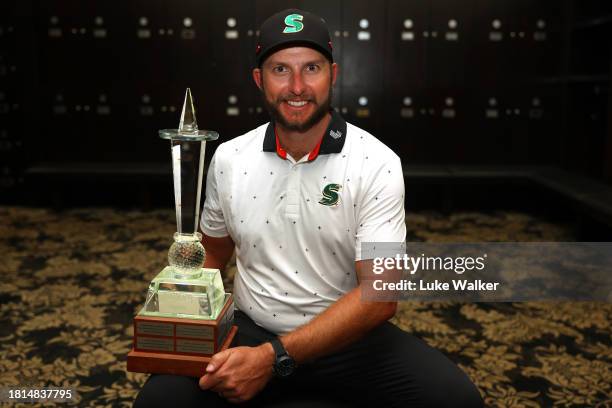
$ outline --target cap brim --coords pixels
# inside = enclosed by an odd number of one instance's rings
[[[317,50],[327,58],[330,62],[334,61],[332,52],[330,50],[326,49],[316,42],[302,39],[301,40],[289,41],[285,41],[279,42],[271,46],[266,49],[261,51],[259,55],[257,55],[256,60],[257,64],[261,65],[264,61],[267,58],[273,53],[286,48],[300,46],[300,45]]]

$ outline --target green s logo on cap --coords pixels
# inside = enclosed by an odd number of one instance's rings
[[[297,14],[291,14],[285,17],[284,24],[285,22],[286,26],[283,31],[283,33],[296,33],[302,30],[304,26],[302,22],[304,16]]]

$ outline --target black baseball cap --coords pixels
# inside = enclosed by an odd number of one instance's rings
[[[258,44],[256,48],[256,62],[259,67],[263,62],[271,53],[290,46],[297,46],[301,45],[315,49],[320,52],[328,58],[333,63],[332,44],[327,26],[324,19],[312,13],[297,9],[288,9],[272,15],[261,24]]]

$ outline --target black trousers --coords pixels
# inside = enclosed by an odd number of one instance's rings
[[[442,354],[414,336],[386,322],[343,350],[299,367],[291,377],[283,380],[274,377],[254,399],[239,405],[246,407],[374,407],[428,407],[443,408],[482,407],[483,403],[478,390],[463,371]],[[198,385],[198,379],[171,375],[151,375],[143,387],[134,404],[134,408],[153,407],[196,407],[201,408],[234,406],[213,392],[201,390]],[[275,336],[257,325],[243,313],[237,311],[235,321],[239,328],[236,344],[243,346],[257,346]]]

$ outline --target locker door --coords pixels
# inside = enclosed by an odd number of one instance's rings
[[[81,139],[85,136],[93,151],[89,154],[98,162],[124,162],[153,161],[156,155],[161,159],[161,152],[157,149],[157,130],[154,123],[150,124],[153,128],[145,130],[138,125],[139,117],[133,108],[136,104],[133,88],[138,85],[151,69],[151,65],[143,65],[141,69],[136,64],[134,53],[139,52],[143,44],[135,42],[135,30],[137,26],[133,15],[147,15],[150,19],[154,19],[160,4],[150,3],[143,6],[127,3],[118,7],[102,0],[95,0],[84,4],[79,16],[81,28],[85,33],[82,37],[82,46],[73,50],[75,65],[87,78],[70,78],[64,82],[70,88],[65,90],[66,97],[72,98],[76,108],[82,107],[74,113],[83,119],[86,134],[80,134]],[[92,72],[96,75],[95,80],[91,79]],[[120,132],[117,123],[122,123]],[[126,46],[133,43],[133,47]]]
[[[473,36],[474,31],[470,29],[474,23],[474,0],[467,0],[459,2],[451,2],[443,0],[431,0],[429,4],[429,27],[423,31],[424,39],[428,44],[427,73],[428,85],[435,87],[462,87],[467,84],[466,77],[467,72],[476,61],[466,59],[468,49],[472,46]]]
[[[508,162],[511,164],[526,164],[529,160],[529,133],[528,131],[529,99],[530,89],[526,86],[518,86],[511,89],[508,94],[508,98],[509,104],[505,111],[508,127],[509,137],[511,141],[511,148],[507,155],[509,155]]]
[[[526,111],[528,126],[529,163],[533,164],[550,165],[560,165],[560,146],[562,142],[562,136],[564,131],[562,123],[559,119],[562,115],[562,105],[561,105],[563,90],[560,85],[542,85],[531,88],[527,94]]]
[[[465,164],[469,154],[467,147],[473,135],[467,131],[468,115],[467,109],[468,103],[467,97],[469,93],[465,88],[455,87],[428,88],[429,104],[426,114],[430,122],[427,134],[429,147],[435,154],[434,161],[444,163]]]
[[[565,166],[570,169],[594,177],[603,177],[606,147],[607,125],[607,102],[609,98],[609,87],[596,83],[577,83],[571,83],[569,88],[571,105],[570,107],[571,117],[568,122],[569,126],[563,159]]]
[[[388,136],[379,134],[382,123],[384,41],[385,37],[385,8],[379,3],[375,3],[363,0],[358,1],[343,1],[342,31],[343,41],[343,51],[339,74],[343,76],[342,85],[342,106],[341,111],[347,120],[383,139]]]
[[[408,86],[424,86],[426,78],[427,52],[427,38],[422,34],[429,31],[427,4],[422,2],[408,2],[401,0],[390,0],[388,4],[387,19],[387,29],[384,43],[385,55],[385,71],[384,80],[385,88],[392,88]]]
[[[533,2],[529,1],[520,16],[520,25],[517,32],[518,42],[521,46],[519,60],[526,64],[526,72],[530,78],[538,78],[554,76],[560,71],[562,58],[562,35],[564,12],[564,2]]]
[[[429,134],[428,129],[429,119],[427,90],[426,86],[427,42],[422,33],[429,30],[427,4],[423,2],[408,2],[401,0],[389,0],[386,16],[385,53],[384,93],[383,130],[384,142],[394,150],[402,159],[405,165],[426,162],[435,156],[429,148],[428,143]]]
[[[24,128],[24,120],[28,114],[32,116],[35,107],[23,100],[32,94],[32,90],[37,91],[28,71],[36,72],[33,67],[28,67],[27,61],[31,58],[31,51],[20,48],[31,42],[30,36],[32,31],[30,25],[32,24],[29,7],[21,7],[18,13],[19,4],[15,0],[3,2],[0,6],[0,194],[6,203],[12,195],[11,190],[23,182],[23,174],[27,164],[24,143],[29,135],[36,132],[36,123],[29,123]],[[26,14],[27,18],[16,18]]]
[[[511,160],[512,142],[512,124],[514,104],[510,92],[504,88],[483,87],[477,90],[472,89],[466,98],[469,109],[468,125],[466,127],[465,145],[466,161],[471,164],[494,165],[506,164]]]
[[[223,140],[227,140],[240,135],[253,128],[255,124],[255,99],[257,95],[251,72],[254,64],[254,44],[255,28],[254,24],[255,2],[250,0],[246,1],[238,0],[226,1],[216,0],[211,3],[211,13],[212,17],[211,32],[214,65],[211,86],[216,122]]]
[[[466,51],[466,61],[470,61],[470,68],[467,74],[468,83],[476,83],[482,86],[494,86],[501,85],[513,79],[513,60],[511,56],[511,44],[509,40],[510,24],[508,13],[510,0],[498,0],[494,1],[484,0],[474,0],[474,7],[478,14],[474,15],[472,27],[467,27],[466,36],[471,39],[470,44]]]
[[[83,55],[87,55],[89,45],[84,4],[80,3],[69,3],[58,1],[38,2],[36,12],[36,25],[42,28],[38,33],[39,54],[38,60],[42,68],[40,72],[41,96],[41,118],[47,131],[33,135],[31,155],[34,162],[44,161],[57,162],[75,162],[81,160],[91,151],[88,160],[96,161],[99,157],[100,145],[105,140],[96,140],[80,133],[84,129],[88,129],[84,107],[84,90],[91,81],[88,75],[89,70]],[[49,134],[62,135],[63,149],[59,150],[53,147],[57,141],[47,136]]]
[[[177,127],[181,91],[174,79],[177,75],[175,62],[179,59],[173,44],[174,31],[171,36],[167,34],[169,23],[163,1],[133,0],[125,4],[123,23],[114,25],[119,13],[109,5],[104,6],[113,17],[107,17],[110,45],[119,52],[117,60],[123,68],[120,76],[108,75],[113,81],[113,89],[100,89],[96,97],[96,115],[103,118],[109,117],[113,123],[122,122],[127,130],[121,135],[122,143],[115,143],[118,149],[130,150],[136,152],[130,160],[169,162],[167,144],[158,139],[158,129]]]

